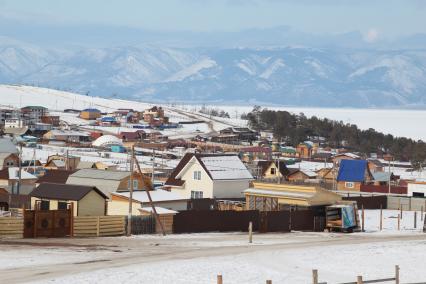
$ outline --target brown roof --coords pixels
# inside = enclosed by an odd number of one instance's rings
[[[70,175],[76,172],[76,170],[48,170],[45,174],[45,175],[39,178],[36,183],[50,183],[65,184],[69,176]]]
[[[38,187],[31,192],[30,195],[32,197],[44,198],[56,200],[70,200],[79,201],[91,191],[94,190],[105,199],[107,199],[107,196],[94,186],[88,186],[67,184],[51,183],[41,183]]]
[[[201,154],[187,153],[181,160],[169,177],[166,182],[165,185],[172,186],[181,186],[186,182],[180,179],[176,179],[176,177],[182,170],[189,161],[194,157],[198,160],[200,164],[208,175],[212,178],[210,173],[207,169],[204,164],[200,159],[204,157],[221,156],[236,156],[233,154]]]
[[[9,173],[8,168],[3,168],[5,169],[0,170],[0,179],[4,180],[8,180],[9,178]]]

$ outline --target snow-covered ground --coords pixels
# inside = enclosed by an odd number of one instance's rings
[[[426,270],[424,270],[424,251],[426,251],[426,241],[396,241],[394,242],[384,243],[341,245],[328,245],[303,248],[267,250],[214,257],[201,257],[193,259],[184,259],[138,264],[123,267],[104,269],[53,279],[48,283],[177,283],[215,283],[217,274],[221,274],[225,283],[265,283],[265,280],[270,279],[275,283],[310,283],[312,275],[312,269],[318,269],[320,282],[325,281],[332,283],[355,281],[358,274],[362,275],[365,280],[394,277],[394,265],[400,265],[402,283],[426,281]],[[48,281],[44,280],[37,283],[45,283]]]
[[[384,210],[384,230],[379,232],[379,210],[366,210],[366,232],[349,234],[331,233],[315,233],[299,232],[287,233],[253,234],[253,244],[248,245],[247,233],[217,233],[169,235],[165,237],[157,235],[146,235],[126,237],[83,239],[66,239],[34,240],[34,246],[15,242],[11,245],[5,243],[1,244],[0,273],[4,279],[18,280],[22,282],[41,283],[179,283],[215,283],[217,274],[223,275],[224,283],[265,283],[265,279],[271,279],[275,283],[310,283],[313,269],[318,269],[320,282],[337,283],[355,281],[357,275],[362,275],[364,280],[393,277],[395,265],[400,265],[401,283],[426,281],[426,273],[424,259],[426,248],[426,235],[421,232],[420,215],[418,214],[418,229],[413,229],[413,212],[404,212],[400,231],[398,231],[396,218],[398,211]]]

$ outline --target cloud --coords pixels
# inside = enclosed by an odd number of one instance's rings
[[[364,36],[364,40],[369,43],[373,43],[374,42],[378,39],[379,35],[379,31],[378,30],[374,28],[370,28]]]

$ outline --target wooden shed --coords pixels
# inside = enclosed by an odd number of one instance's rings
[[[173,233],[173,216],[177,214],[179,212],[165,208],[159,207],[156,206],[155,209],[166,233]],[[141,207],[143,208],[139,208],[140,214],[143,215],[152,215],[153,211],[152,207]],[[156,233],[161,233],[161,228],[158,222],[156,222]]]
[[[326,206],[334,204],[341,200],[341,196],[337,194],[317,186],[298,186],[286,184],[265,183],[253,182],[253,188],[250,188],[244,191],[246,198],[246,209],[249,210],[274,211],[282,210],[291,207],[307,207]]]

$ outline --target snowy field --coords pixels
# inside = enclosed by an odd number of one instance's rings
[[[422,233],[419,213],[417,229],[413,228],[413,212],[405,212],[402,220],[401,231],[397,230],[396,216],[398,211],[384,210],[384,230],[379,232],[379,210],[366,210],[366,232],[349,234],[331,233],[310,233],[306,232],[254,234],[253,244],[248,244],[247,233],[214,233],[169,235],[165,237],[154,235],[146,235],[127,237],[24,240],[26,244],[1,242],[0,274],[5,283],[162,283],[215,283],[217,274],[223,274],[224,283],[265,283],[265,279],[271,279],[275,283],[311,283],[311,269],[318,269],[320,282],[337,283],[355,281],[358,274],[368,279],[393,277],[395,264],[401,267],[401,283],[418,283],[426,281],[426,273],[424,261],[426,246],[426,234]]]

